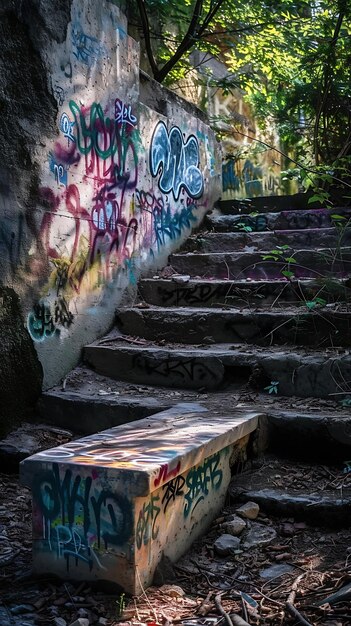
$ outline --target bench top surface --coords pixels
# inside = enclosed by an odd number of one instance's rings
[[[47,463],[55,463],[103,468],[107,468],[112,471],[127,471],[154,477],[166,465],[169,471],[165,472],[164,478],[174,477],[196,464],[206,457],[234,443],[257,428],[259,413],[249,412],[242,409],[232,410],[231,415],[214,416],[201,405],[193,403],[176,405],[170,409],[141,420],[115,427],[90,436],[86,436],[51,449],[40,452],[22,461],[22,476],[32,465]],[[162,483],[167,481],[159,479]]]

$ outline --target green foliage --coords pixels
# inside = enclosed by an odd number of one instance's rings
[[[271,381],[271,383],[263,389],[266,391],[268,391],[269,394],[277,394],[278,392],[279,381]]]
[[[329,165],[319,165],[312,168],[311,164],[303,165],[282,172],[283,180],[290,179],[296,179],[304,191],[313,192],[308,201],[309,204],[319,202],[322,206],[345,205],[350,204],[351,194],[351,155],[337,159]],[[339,216],[333,218],[335,225],[339,226],[345,218]]]
[[[156,80],[175,86],[191,77],[191,84],[221,89],[226,95],[239,87],[254,108],[257,121],[263,130],[273,121],[278,127],[281,140],[289,150],[293,150],[295,161],[299,166],[299,178],[304,189],[314,189],[314,200],[324,204],[333,204],[333,189],[351,180],[350,162],[345,161],[351,154],[351,55],[349,42],[351,37],[351,3],[345,0],[191,0],[132,0],[127,3],[130,19],[139,30],[141,41],[146,50],[151,70]],[[205,60],[211,58],[226,62],[228,74],[215,80]],[[232,131],[241,125],[240,119],[227,121]],[[282,179],[287,180],[293,176],[291,172]],[[351,187],[349,183],[348,187],[351,198]],[[200,71],[195,74],[194,67]]]
[[[317,297],[310,301],[305,301],[305,304],[308,310],[312,310],[319,306],[320,307],[324,307],[327,303],[325,299],[318,297]]]
[[[235,224],[235,230],[241,231],[244,232],[252,232],[253,228],[250,226],[242,222],[239,222]]]
[[[125,607],[125,594],[123,593],[122,592],[116,601],[117,609],[117,618],[121,618],[123,614]]]
[[[287,278],[290,279],[294,278],[294,273],[290,269],[290,264],[294,264],[297,263],[296,259],[291,255],[286,256],[290,248],[288,245],[281,245],[283,246],[278,246],[267,253],[262,255],[262,260],[273,261],[283,263],[285,264],[281,270],[281,274]]]
[[[275,24],[268,23],[238,39],[235,46],[227,55],[229,69],[234,74],[240,74],[241,86],[247,93],[263,126],[272,118],[278,123],[281,137],[285,143],[294,148],[298,159],[310,164],[331,163],[350,152],[349,134],[350,130],[351,72],[349,41],[351,33],[351,4],[337,0],[318,0],[309,2],[279,3],[276,10],[279,15]],[[249,72],[240,73],[244,61],[249,64]],[[249,59],[254,59],[254,63],[250,63]]]

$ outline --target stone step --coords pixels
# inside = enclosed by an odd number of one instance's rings
[[[351,376],[351,357],[347,349],[316,349],[292,348],[287,349],[275,347],[265,348],[224,344],[198,347],[198,346],[169,345],[161,346],[147,342],[143,345],[132,345],[121,338],[107,344],[106,340],[86,346],[84,350],[84,361],[97,372],[105,376],[134,383],[186,389],[209,390],[219,389],[231,385],[242,385],[246,383],[261,391],[273,381],[278,383],[279,394],[286,396],[313,397],[327,398],[332,394],[347,390]]]
[[[243,210],[265,212],[278,212],[286,210],[301,210],[311,208],[320,208],[320,203],[316,202],[312,203],[308,203],[312,195],[311,193],[295,193],[297,194],[292,194],[277,196],[261,196],[242,199],[222,200],[217,202],[216,205],[223,214],[233,214],[243,212]]]
[[[269,438],[269,449],[281,454],[324,463],[326,459],[333,462],[342,462],[351,457],[351,417],[348,407],[342,407],[336,400],[342,396],[338,395],[327,400],[290,398],[285,398],[279,394],[269,395],[265,390],[261,393],[245,392],[245,388],[234,390],[230,387],[220,391],[199,394],[197,390],[176,390],[169,388],[133,384],[99,375],[87,367],[79,366],[67,375],[64,386],[58,386],[44,393],[40,399],[36,412],[39,425],[34,425],[34,429],[41,428],[40,424],[45,423],[46,429],[69,428],[79,435],[95,433],[97,426],[102,429],[138,420],[171,407],[180,402],[199,402],[210,411],[213,416],[229,412],[236,407],[243,411],[256,410],[266,414],[263,432],[264,441],[262,448],[266,448]]]
[[[268,280],[253,281],[241,280],[235,281],[215,279],[216,280],[186,279],[179,283],[174,279],[141,279],[138,284],[139,293],[146,302],[158,306],[171,306],[206,307],[214,305],[243,306],[253,305],[258,306],[269,306],[275,302],[282,303],[286,302],[297,303],[304,301],[311,301],[317,296],[329,302],[346,301],[350,300],[351,293],[348,281],[335,279],[328,281],[309,280],[289,281],[285,279],[272,281]]]
[[[181,253],[169,255],[169,263],[176,272],[194,277],[240,280],[246,278],[254,280],[280,280],[282,276],[281,271],[291,270],[296,278],[345,277],[351,273],[351,248],[341,248],[336,251],[327,248],[315,250],[300,250],[294,253],[293,257],[297,263],[289,263],[285,261],[265,260],[261,257],[271,252],[263,252],[205,253]]]
[[[257,232],[272,230],[290,230],[313,229],[329,228],[335,225],[331,216],[335,214],[343,216],[346,218],[342,223],[346,225],[351,216],[351,207],[342,207],[344,208],[326,209],[312,209],[295,211],[291,210],[283,211],[275,213],[261,213],[251,215],[247,212],[237,215],[222,215],[215,211],[207,215],[205,221],[205,226],[220,232],[242,231],[244,227],[248,227]]]
[[[341,527],[350,525],[351,497],[351,485],[345,473],[342,458],[332,460],[328,455],[321,463],[316,462],[317,458],[304,461],[296,459],[287,459],[281,454],[274,455],[266,453],[252,462],[251,466],[247,465],[240,475],[233,477],[229,490],[231,497],[238,502],[252,501],[257,503],[265,514],[272,515],[283,518],[281,527],[282,535],[286,537],[292,537],[300,530],[294,526],[294,522],[302,521],[306,524],[321,526]],[[306,436],[305,428],[300,434],[300,438]],[[312,444],[316,445],[318,439],[313,439]],[[300,531],[305,528],[302,524]]]
[[[297,493],[286,489],[268,488],[259,489],[255,488],[249,489],[243,489],[239,492],[241,486],[233,482],[229,490],[232,499],[240,503],[249,501],[257,503],[262,511],[266,514],[287,519],[291,518],[296,522],[302,521],[310,525],[335,528],[349,527],[350,523],[351,497],[351,488],[343,490],[343,495],[337,494],[331,494],[309,491],[307,489],[301,490]],[[294,534],[294,528],[292,523],[292,530],[291,534]]]
[[[331,346],[351,346],[351,313],[325,308],[308,310],[306,306],[269,310],[254,310],[247,308],[241,310],[217,308],[172,307],[126,308],[118,310],[116,320],[118,328],[125,334],[143,338],[154,341],[178,342],[180,338],[183,344],[211,344],[215,343],[254,344],[260,346],[270,345]]]
[[[36,574],[52,575],[71,580],[108,581],[117,585],[130,595],[138,595],[152,583],[155,570],[162,557],[166,556],[173,562],[189,549],[194,540],[203,534],[222,509],[231,477],[231,459],[241,451],[245,453],[251,433],[257,428],[259,417],[257,412],[232,411],[215,418],[200,404],[180,404],[171,409],[131,424],[126,424],[40,452],[21,462],[21,482],[32,489],[33,509],[33,569]]]
[[[319,229],[310,229],[279,231],[247,232],[236,232],[224,233],[220,232],[202,233],[192,236],[187,240],[183,249],[188,251],[211,252],[221,252],[245,250],[255,251],[260,250],[271,250],[279,246],[287,245],[292,250],[300,248],[307,249],[330,247],[335,248],[342,246],[347,246],[351,244],[351,229],[348,228],[341,231],[336,228],[323,228]]]
[[[284,458],[297,459],[303,459],[308,462],[331,463],[339,463],[342,467],[348,459],[351,467],[351,414],[344,411],[329,410],[327,413],[324,408],[312,405],[308,413],[304,407],[287,410],[267,406],[266,426],[267,430],[266,435],[269,449]],[[351,472],[351,468],[343,468],[346,472]],[[334,396],[339,398],[344,396]]]
[[[68,392],[58,388],[44,392],[37,403],[37,413],[42,420],[45,414],[47,424],[59,425],[64,428],[69,428],[80,434],[93,434],[97,429],[101,430],[136,421],[163,410],[169,408],[173,403],[165,399],[156,399],[151,396],[137,398],[137,392],[133,396],[123,395],[123,391],[117,394],[106,392],[102,395],[98,393],[86,395],[80,390]]]

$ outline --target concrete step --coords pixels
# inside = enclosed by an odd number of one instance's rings
[[[304,301],[310,301],[317,297],[323,298],[328,302],[349,301],[351,297],[351,290],[348,286],[348,281],[335,279],[328,281],[309,280],[289,281],[285,279],[273,281],[269,280],[251,281],[243,280],[234,281],[218,279],[212,280],[191,279],[180,284],[171,279],[141,279],[138,284],[139,293],[146,302],[158,306],[171,306],[206,307],[214,305],[243,306],[253,305],[258,306],[269,306],[275,302],[282,303],[286,302],[297,303]]]
[[[177,342],[181,339],[184,344],[206,344],[226,342],[237,344],[254,344],[259,346],[283,344],[287,345],[326,346],[351,346],[351,313],[326,308],[309,310],[304,306],[270,310],[254,310],[246,308],[241,310],[217,308],[172,307],[126,308],[118,310],[116,320],[119,329],[125,334],[156,341]]]
[[[223,200],[217,202],[216,205],[223,214],[233,214],[243,212],[243,210],[265,212],[277,212],[287,210],[301,210],[311,208],[320,208],[320,203],[316,202],[308,204],[309,198],[313,195],[310,193],[298,193],[294,194],[277,196],[261,196],[250,198],[241,199]]]
[[[320,229],[311,229],[280,231],[269,231],[246,233],[248,232],[236,232],[224,233],[220,232],[202,233],[191,236],[187,241],[183,249],[188,251],[211,252],[221,252],[245,250],[255,251],[260,250],[271,250],[279,246],[288,245],[291,250],[302,248],[306,249],[347,246],[351,244],[351,229],[348,228],[341,231],[336,228],[322,228]]]
[[[335,225],[331,216],[335,214],[346,217],[345,224],[351,217],[351,207],[342,207],[344,208],[326,209],[289,210],[278,212],[259,213],[256,215],[245,212],[238,215],[222,215],[215,211],[206,216],[205,225],[219,232],[225,232],[240,231],[246,226],[257,232],[271,230],[290,230],[313,229],[329,228]]]
[[[86,395],[80,390],[68,392],[58,388],[44,392],[37,403],[37,412],[40,417],[45,416],[48,424],[59,425],[65,428],[71,427],[72,431],[82,434],[93,434],[97,429],[101,430],[137,421],[162,410],[169,408],[172,402],[162,399],[156,399],[150,396],[138,398],[136,393],[132,396],[121,393],[117,395],[106,391],[103,396],[98,393]]]
[[[254,280],[278,280],[282,278],[281,271],[288,269],[293,272],[296,278],[345,277],[351,273],[351,248],[346,247],[334,251],[329,249],[307,250],[300,250],[294,253],[293,258],[297,261],[289,265],[286,261],[263,260],[263,256],[269,252],[204,253],[180,253],[170,255],[169,262],[173,269],[179,273],[195,277],[229,279],[235,280],[247,278]]]
[[[287,410],[272,407],[267,407],[266,427],[268,431],[268,448],[284,458],[297,459],[303,459],[308,462],[331,463],[340,463],[342,468],[347,459],[351,459],[351,414],[334,410],[325,411],[322,407],[313,406],[309,413],[304,407]],[[348,473],[350,469],[343,468]],[[334,396],[338,398],[343,396]]]
[[[260,415],[256,412],[233,411],[215,418],[200,404],[181,404],[132,424],[126,424],[40,452],[21,462],[21,482],[32,489],[33,509],[33,570],[38,574],[87,581],[108,581],[117,585],[130,595],[138,595],[152,583],[155,570],[163,555],[175,562],[187,551],[194,540],[203,534],[222,509],[231,477],[231,460],[241,452],[245,454],[252,433],[256,430]]]
[[[64,386],[58,386],[43,393],[37,407],[37,420],[40,424],[33,427],[40,428],[43,422],[50,431],[50,426],[64,428],[68,427],[79,435],[95,433],[98,424],[101,429],[135,421],[171,407],[180,402],[199,402],[210,411],[212,416],[228,413],[236,407],[243,411],[257,410],[267,415],[262,428],[263,441],[261,447],[265,450],[268,440],[269,448],[276,453],[324,463],[326,459],[343,464],[343,460],[351,458],[351,419],[349,408],[340,406],[337,401],[338,395],[327,400],[292,398],[285,398],[279,394],[270,395],[265,391],[253,394],[244,389],[236,389],[229,388],[211,393],[200,393],[196,390],[175,390],[171,388],[138,385],[100,375],[85,366],[78,366],[67,375]]]
[[[350,351],[345,349],[314,349],[313,354],[310,349],[298,348],[277,348],[241,347],[231,344],[216,344],[209,346],[184,346],[166,345],[161,347],[148,341],[143,345],[132,345],[121,338],[118,340],[96,342],[84,348],[84,361],[98,373],[113,378],[139,384],[166,386],[172,388],[213,390],[236,384],[241,386],[246,383],[261,391],[273,381],[277,381],[280,395],[290,396],[326,398],[335,393],[348,390],[348,383],[351,379],[351,360]]]
[[[233,477],[229,490],[231,497],[237,502],[255,501],[265,514],[282,517],[282,535],[293,537],[298,532],[304,529],[304,525],[294,528],[294,522],[301,522],[313,525],[339,527],[345,526],[349,527],[351,519],[351,484],[349,478],[344,471],[342,457],[338,460],[332,461],[328,454],[320,464],[315,458],[305,461],[283,458],[281,454],[274,455],[266,453],[244,469],[241,474]],[[318,441],[313,439],[314,444]]]
[[[268,488],[259,489],[255,488],[240,490],[240,485],[234,481],[228,490],[233,500],[244,503],[249,501],[257,503],[262,511],[267,515],[273,515],[277,517],[292,518],[297,522],[302,521],[311,525],[335,528],[349,527],[351,520],[351,488],[343,489],[343,494],[337,493],[327,493],[305,489],[298,492],[284,489]]]

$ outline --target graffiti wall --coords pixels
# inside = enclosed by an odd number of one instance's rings
[[[139,46],[127,33],[126,19],[116,6],[108,2],[90,3],[84,0],[73,0],[66,38],[62,45],[52,42],[45,53],[51,93],[57,104],[56,129],[52,138],[38,136],[39,174],[34,203],[28,216],[12,207],[12,229],[9,234],[5,215],[0,228],[0,248],[8,258],[8,266],[21,293],[27,327],[44,367],[44,387],[56,383],[78,360],[81,347],[105,332],[112,323],[114,312],[124,290],[135,286],[141,270],[145,272],[163,264],[170,253],[199,221],[218,195],[219,172],[215,170],[216,142],[208,126],[172,103],[172,95],[165,91],[165,110],[163,116],[139,101]],[[23,245],[30,228],[30,247]]]
[[[210,95],[210,108],[217,125],[225,131],[225,135],[223,143],[222,190],[223,199],[254,197],[261,196],[278,195],[285,192],[280,173],[285,166],[281,154],[268,146],[281,148],[279,135],[273,123],[268,123],[264,132],[258,125],[248,104],[244,101],[241,93],[237,90],[228,95],[224,95],[221,89]]]
[[[85,580],[97,578],[118,582],[127,591],[133,594],[150,584],[157,564],[163,553],[175,561],[213,519],[222,506],[230,479],[230,459],[234,444],[239,445],[257,427],[257,416],[253,413],[221,420],[213,419],[200,405],[190,412],[184,404],[133,424],[114,428],[37,454],[21,464],[22,480],[32,488],[33,502],[34,567],[40,573],[53,572],[61,576]]]

